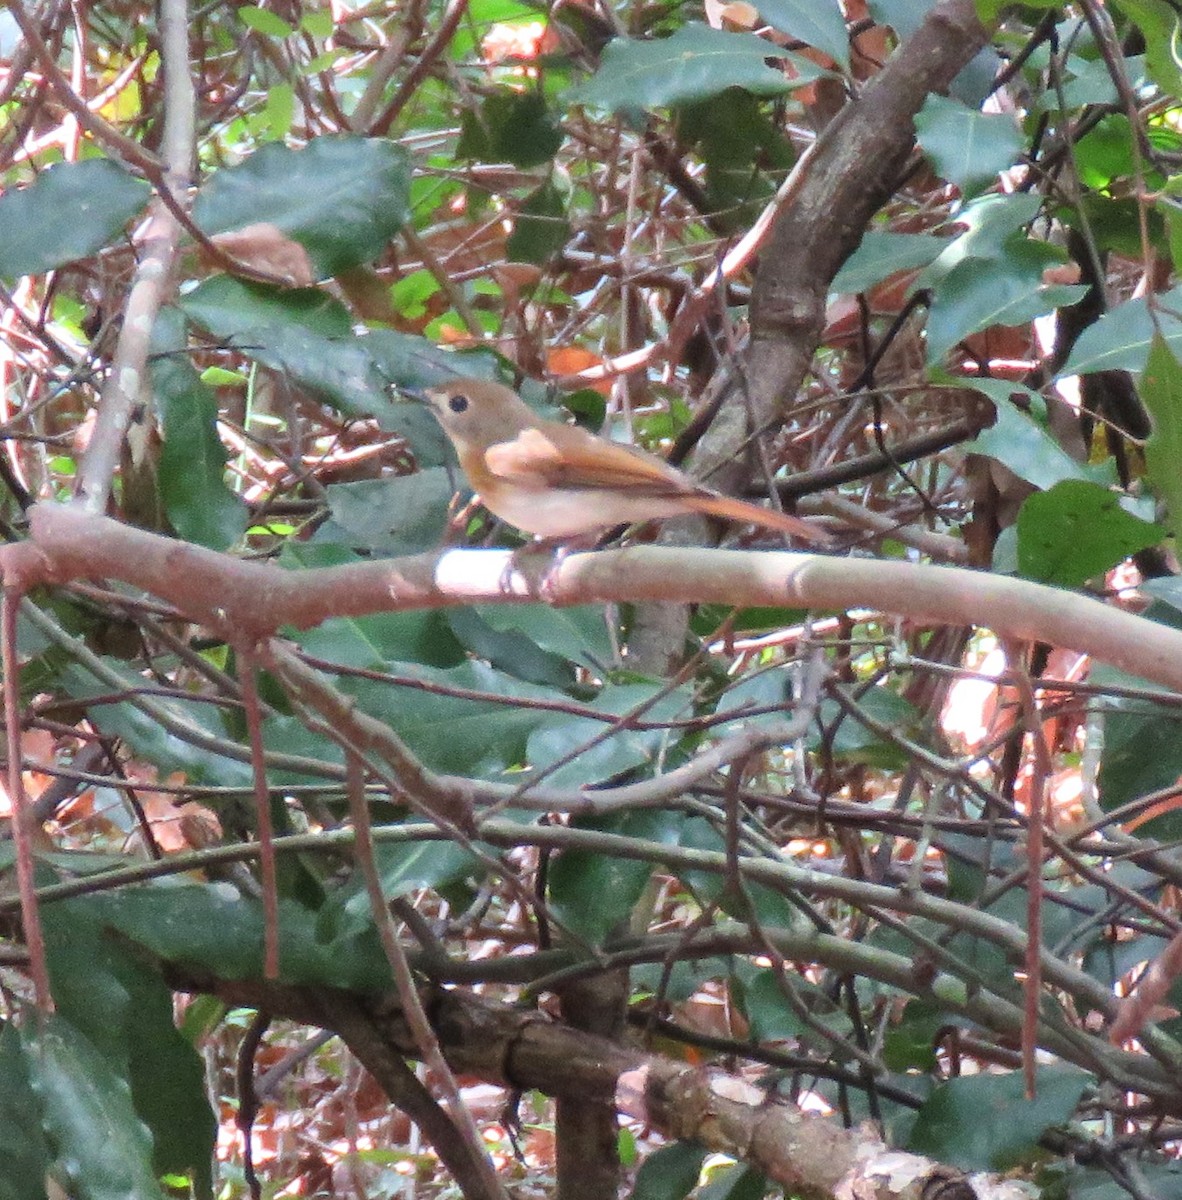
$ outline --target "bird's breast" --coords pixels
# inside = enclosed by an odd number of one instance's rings
[[[498,517],[522,531],[544,538],[570,537],[619,525],[673,516],[686,511],[686,505],[681,501],[654,496],[630,496],[623,492],[607,489],[545,486],[535,489],[491,479],[478,491],[485,506]]]

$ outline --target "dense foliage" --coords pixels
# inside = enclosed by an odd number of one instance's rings
[[[83,1196],[441,1191],[666,1197],[970,1195],[1036,1194],[1108,1200],[1182,1195],[1182,1028],[1178,988],[1182,649],[1174,533],[1182,506],[1182,323],[1173,271],[1182,248],[1179,16],[1170,0],[1001,6],[988,0],[707,0],[700,4],[488,0],[200,5],[9,3],[0,15],[0,546],[10,834],[0,845],[0,1197]],[[399,394],[462,375],[507,382],[538,409],[658,450],[713,486],[806,513],[835,543],[806,560],[771,535],[686,521],[616,533],[592,554],[501,553],[523,540],[473,504],[431,414]]]

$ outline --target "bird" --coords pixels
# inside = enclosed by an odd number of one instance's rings
[[[510,387],[483,379],[459,378],[413,395],[426,400],[454,447],[461,467],[472,488],[488,510],[517,529],[545,540],[576,538],[620,525],[695,513],[763,527],[818,543],[829,544],[829,536],[797,517],[740,500],[709,489],[654,454],[598,436],[580,427],[540,418]]]

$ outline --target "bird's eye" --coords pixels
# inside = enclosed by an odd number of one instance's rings
[[[457,394],[449,397],[447,403],[450,411],[456,414],[463,414],[468,408],[470,403],[469,398],[462,394]]]

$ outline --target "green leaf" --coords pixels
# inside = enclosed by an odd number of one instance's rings
[[[639,1168],[631,1200],[683,1200],[697,1185],[709,1151],[696,1143],[680,1141],[659,1149],[648,1155]]]
[[[751,1040],[758,1043],[791,1040],[806,1030],[804,1019],[790,1003],[772,968],[762,968],[742,986],[743,1010],[749,1019]],[[824,990],[794,975],[785,981],[786,986],[796,995],[814,1018],[822,1021],[832,1029],[844,1034],[851,1028],[848,1016],[837,1009]]]
[[[338,339],[324,338],[298,325],[247,328],[229,339],[230,344],[264,366],[279,373],[308,390],[314,397],[349,415],[375,417],[382,428],[396,432],[411,410],[408,404],[390,399],[387,381],[368,352],[364,339],[351,336]]]
[[[760,14],[768,24],[780,32],[826,53],[840,65],[848,68],[850,51],[848,34],[843,13],[835,0],[759,0],[757,7]]]
[[[539,647],[577,664],[602,669],[612,662],[615,651],[603,609],[595,604],[562,608],[541,604],[524,605],[484,605],[475,607],[482,619],[493,628],[502,632],[518,631],[524,634]]]
[[[1146,65],[1150,76],[1165,95],[1177,96],[1182,90],[1182,62],[1180,58],[1180,41],[1182,37],[1178,12],[1165,0],[1113,0],[1114,7],[1135,22],[1144,36]]]
[[[981,113],[945,96],[931,94],[915,118],[917,140],[941,177],[956,185],[963,194],[972,194],[991,184],[998,174],[1014,164],[1025,145],[1022,131],[1010,115]]]
[[[934,287],[959,264],[967,260],[992,260],[1005,257],[1015,244],[1026,239],[1026,229],[1037,217],[1041,208],[1041,199],[1035,195],[1019,193],[1011,195],[987,195],[970,200],[956,216],[956,224],[964,227],[964,231],[951,240],[943,252],[921,276],[919,287]],[[1051,248],[1044,246],[1043,253]]]
[[[581,850],[565,850],[552,861],[549,879],[550,901],[554,913],[563,924],[591,944],[602,944],[609,936],[625,928],[632,912],[644,891],[653,870],[652,863]],[[649,811],[634,811],[592,821],[577,820],[573,824],[579,828],[664,843],[675,841],[681,819],[678,814]]]
[[[935,260],[952,242],[953,238],[924,234],[915,234],[869,231],[864,235],[858,248],[844,264],[832,283],[831,290],[836,293],[860,293],[900,272],[926,266]]]
[[[298,325],[320,336],[342,338],[352,335],[352,321],[348,310],[338,301],[319,289],[282,289],[242,280],[226,275],[218,275],[204,280],[180,298],[179,306],[186,315],[218,339],[228,339],[246,329],[291,325]]]
[[[575,672],[569,660],[562,656],[542,649],[525,631],[513,628],[497,628],[472,606],[448,610],[446,619],[453,634],[472,655],[485,660],[498,669],[526,682],[568,691],[576,682]]]
[[[1174,785],[1182,773],[1182,716],[1176,709],[1138,700],[1110,696],[1104,707],[1104,741],[1098,781],[1098,792],[1103,810],[1110,811],[1139,797]],[[1151,581],[1153,595],[1165,601],[1154,603],[1144,615],[1174,629],[1182,627],[1182,594],[1169,599],[1161,585],[1172,585],[1172,580]],[[1137,831],[1139,835],[1171,840],[1182,837],[1182,810],[1174,810],[1155,818]],[[1143,686],[1143,681],[1099,664],[1089,677],[1099,686],[1122,685]]]
[[[1070,478],[1028,497],[1017,515],[1019,572],[1027,578],[1064,587],[1078,587],[1142,549],[1160,542],[1165,537],[1164,529],[1129,512],[1121,496],[1100,484]]]
[[[1032,1154],[1043,1131],[1068,1121],[1091,1076],[1071,1067],[1044,1067],[1038,1071],[1036,1099],[1025,1100],[1022,1073],[984,1074],[954,1078],[939,1086],[919,1111],[907,1149],[966,1170],[1005,1170]]]
[[[773,179],[790,170],[795,160],[795,149],[767,113],[765,103],[742,88],[731,87],[706,101],[678,106],[677,127],[681,140],[694,146],[705,167],[706,209],[729,230],[746,229],[774,194]]]
[[[135,178],[109,159],[95,158],[73,163],[59,163],[42,172],[34,184],[0,194],[0,278],[11,279],[23,275],[40,274],[94,253],[120,234],[126,224],[144,208],[151,190],[147,183]]]
[[[478,109],[466,108],[462,116],[460,139],[456,149],[457,157],[489,162],[509,162],[523,169],[531,168],[552,159],[562,143],[562,133],[555,116],[549,109],[543,96],[536,92],[503,91],[488,96]]]
[[[1154,489],[1164,502],[1171,532],[1176,536],[1182,528],[1182,472],[1178,469],[1182,461],[1182,366],[1172,346],[1159,335],[1155,335],[1149,357],[1139,382],[1138,392],[1151,418],[1152,432],[1145,446],[1147,476]]]
[[[441,468],[432,468],[411,474],[329,486],[327,496],[331,519],[317,530],[313,544],[335,543],[385,556],[416,553],[435,548],[441,543],[447,522],[447,506],[454,492],[447,472]],[[421,413],[424,417],[433,421],[429,414]]]
[[[923,22],[929,10],[936,0],[875,0],[868,0],[868,8],[876,23],[892,28],[900,40],[910,37]]]
[[[1010,257],[988,261],[970,260],[961,263],[945,276],[935,291],[929,312],[927,328],[927,362],[933,365],[939,363],[956,344],[970,335],[993,327],[1022,325],[1057,308],[1076,304],[1088,292],[1085,286],[1032,283],[1030,267],[1033,259],[1036,270],[1032,273],[1041,278],[1042,268],[1058,256],[1034,242],[1020,242],[1012,248]]]
[[[437,609],[411,612],[376,614],[355,618],[334,618],[308,631],[292,631],[293,638],[309,655],[330,661],[343,667],[380,668],[388,661],[414,661],[437,667],[452,667],[465,660],[463,647],[457,642],[446,621],[446,614]]]
[[[94,711],[106,735],[122,737],[138,756],[156,765],[163,775],[181,771],[190,783],[232,786],[248,786],[251,780],[250,765],[235,759],[230,759],[170,731],[157,717],[149,715],[128,701],[105,705]],[[225,740],[227,731],[219,716],[209,705],[179,699],[175,696],[154,695],[150,698],[157,710],[163,710],[179,727],[192,731],[193,738]],[[110,696],[113,687],[107,682],[97,679],[81,666],[71,664],[64,668],[59,678],[60,684],[67,694],[81,700]],[[121,691],[134,695],[144,693],[144,678],[115,658],[103,658],[104,666],[123,681]]]
[[[541,185],[526,198],[519,209],[506,247],[509,260],[543,265],[563,248],[569,235],[570,228],[565,199],[557,187],[549,180]]]
[[[310,655],[342,665],[363,668],[381,668],[388,662],[418,662],[437,667],[454,667],[465,660],[464,650],[451,633],[443,610],[419,610],[403,612],[378,613],[352,618],[334,618],[307,630],[287,630],[288,635]],[[292,569],[338,566],[363,561],[360,556],[337,546],[318,546],[305,543],[287,543],[280,557],[280,565]]]
[[[951,1014],[934,1004],[912,998],[907,1002],[900,1019],[892,1024],[885,1034],[882,1053],[884,1063],[892,1070],[900,1072],[915,1070],[930,1072],[936,1069],[938,1062],[936,1051],[937,1039],[941,1030],[954,1022]]]
[[[548,713],[529,735],[527,749],[530,765],[540,770],[559,762],[564,763],[546,776],[547,784],[562,787],[593,786],[628,771],[654,764],[677,734],[660,729],[643,731],[630,728],[627,721],[609,734],[612,725],[592,718]],[[599,712],[623,718],[641,705],[659,698],[644,711],[644,719],[650,721],[671,720],[687,714],[686,696],[679,693],[661,697],[662,688],[654,684],[606,685],[589,706]]]
[[[128,1081],[116,1073],[92,1043],[61,1017],[49,1016],[21,1031],[29,1071],[31,1084],[42,1108],[44,1127],[51,1143],[57,1148],[58,1162],[70,1182],[69,1194],[79,1200],[164,1200],[152,1162],[152,1138],[133,1109]]]
[[[300,29],[314,37],[323,39],[331,36],[334,30],[334,23],[332,11],[328,9],[308,12],[301,17],[299,24]]]
[[[997,415],[995,424],[963,447],[965,451],[995,458],[1020,478],[1040,489],[1048,489],[1063,480],[1080,479],[1105,485],[1117,482],[1112,461],[1096,466],[1079,463],[1062,449],[1046,428],[1046,404],[1041,396],[1029,389],[1000,380],[964,379],[964,384],[986,395],[993,401]],[[1025,412],[1009,399],[1015,395],[1024,397],[1031,411]]]
[[[402,226],[408,214],[410,168],[403,148],[389,140],[346,135],[316,137],[303,149],[292,149],[278,142],[266,144],[239,165],[218,170],[199,193],[194,208],[194,220],[209,234],[237,230],[260,221],[272,224],[305,247],[318,274],[329,277],[377,257]]]
[[[900,748],[850,715],[845,715],[836,702],[824,701],[820,710],[820,724],[832,725],[830,745],[833,754],[849,760],[890,769],[900,769],[903,764]],[[871,719],[906,734],[917,730],[920,722],[920,713],[910,702],[889,687],[874,687],[864,692],[857,702]],[[820,742],[819,736],[814,734],[810,740],[814,746]]]
[[[30,1084],[30,1067],[19,1033],[10,1020],[0,1025],[0,1162],[4,1163],[0,1175],[0,1200],[46,1200],[46,1174],[51,1164],[50,1151],[42,1127],[40,1103]]]
[[[268,36],[283,39],[295,32],[293,27],[272,12],[253,5],[244,5],[235,10],[235,14],[240,21],[250,29]]]
[[[761,1172],[741,1162],[719,1165],[710,1170],[708,1183],[699,1191],[698,1200],[762,1200],[768,1189],[768,1180]]]
[[[614,112],[624,108],[656,108],[710,98],[730,87],[741,87],[760,96],[778,95],[814,81],[826,72],[801,57],[787,53],[758,35],[720,31],[691,22],[667,38],[650,40],[614,39],[604,50],[599,70],[591,80],[567,93],[567,102]],[[769,58],[788,60],[796,76],[790,79],[783,71],[766,65]]]
[[[525,761],[526,742],[531,731],[551,714],[523,704],[531,698],[568,700],[564,693],[523,683],[476,660],[451,669],[439,670],[412,663],[389,665],[410,681],[420,680],[432,690],[424,691],[361,679],[343,679],[340,685],[370,714],[387,723],[429,767],[436,770],[472,776],[495,777]],[[469,698],[470,693],[485,693],[489,699]]]
[[[200,967],[221,979],[257,978],[262,974],[263,918],[260,902],[240,895],[230,884],[179,884],[171,882],[130,888],[107,896],[88,898],[98,912],[104,925],[162,960]],[[338,937],[327,943],[318,937],[316,913],[284,897],[280,902],[280,955],[282,979],[291,983],[329,986],[372,992],[389,987],[389,966],[371,926],[356,937]]]
[[[396,899],[423,888],[440,889],[465,877],[476,869],[480,875],[484,870],[468,851],[452,842],[412,842],[402,845],[377,845],[373,857],[386,900]],[[319,915],[317,929],[324,941],[366,929],[373,924],[373,915],[364,877],[356,868],[343,886],[334,893]]]
[[[149,368],[152,385],[159,411],[164,441],[159,462],[159,490],[171,526],[182,539],[221,551],[237,542],[246,529],[248,515],[244,503],[226,485],[225,470],[228,454],[217,431],[218,405],[214,393],[202,383],[185,350],[184,323],[175,309],[163,310],[152,333],[153,355]]]
[[[192,1045],[180,1035],[173,1021],[173,994],[160,977],[140,962],[123,942],[110,937],[96,906],[75,899],[45,906],[44,915],[49,965],[57,1011],[100,1051],[117,1074],[128,1079],[134,1108],[152,1134],[154,1170],[158,1173],[192,1174],[205,1192],[209,1189],[217,1124],[207,1099],[203,1064]]]
[[[1142,371],[1147,363],[1155,332],[1155,326],[1146,297],[1138,297],[1114,308],[1082,333],[1058,377],[1108,370]],[[1182,353],[1182,287],[1177,287],[1167,293],[1154,298],[1158,329],[1175,355]]]

